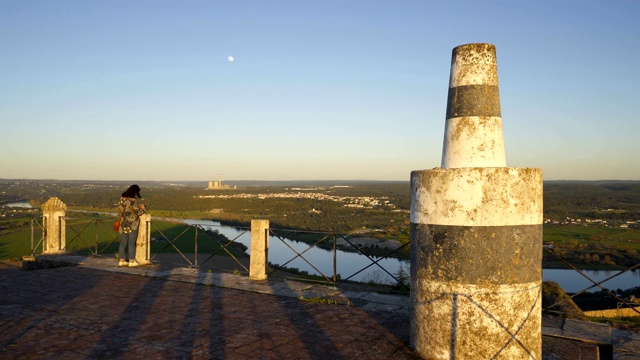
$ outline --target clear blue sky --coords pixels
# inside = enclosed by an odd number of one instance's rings
[[[640,2],[634,1],[368,1],[51,1],[5,0],[0,1],[0,178],[139,180],[215,180],[220,173],[227,180],[357,179],[380,180],[409,180],[410,171],[440,166],[452,47],[467,43],[488,41],[497,47],[502,114],[508,166],[542,168],[546,179],[640,179],[640,124],[637,107],[640,100]]]

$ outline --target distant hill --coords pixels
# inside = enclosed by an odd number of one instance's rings
[[[208,181],[152,181],[130,180],[67,180],[45,179],[4,179],[0,178],[0,184],[20,183],[45,184],[59,184],[82,185],[92,184],[103,185],[111,185],[125,187],[135,183],[141,186],[155,187],[160,186],[181,186],[199,188],[206,188],[208,185]],[[223,184],[240,187],[285,187],[298,186],[302,187],[321,186],[360,185],[364,184],[409,183],[407,181],[363,180],[223,180]]]
[[[544,207],[545,217],[554,218],[572,217],[581,218],[601,218],[606,219],[615,218],[619,220],[637,220],[640,216],[640,181],[600,180],[602,181],[545,181],[544,186]]]

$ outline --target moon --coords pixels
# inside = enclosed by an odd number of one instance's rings
[[[228,62],[232,62],[234,61],[234,57],[232,56],[228,56],[227,58]]]

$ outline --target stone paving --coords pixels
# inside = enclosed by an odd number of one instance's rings
[[[198,280],[210,285],[206,286],[185,282],[187,270],[165,277],[157,277],[141,268],[112,268],[112,272],[78,266],[31,271],[23,271],[5,266],[0,268],[0,358],[9,359],[278,359],[416,359],[408,347],[408,316],[393,312],[363,309],[359,307],[302,301],[295,297],[262,294],[264,284],[247,291],[215,285],[231,285],[232,280],[218,274],[205,274]],[[298,288],[281,285],[272,291],[297,295]]]
[[[409,348],[409,297],[340,289],[335,287],[280,279],[252,281],[245,276],[183,268],[164,268],[159,266],[117,267],[113,259],[92,258],[69,255],[38,258],[47,265],[68,264],[72,266],[25,272],[0,262],[0,359],[40,359],[44,358],[85,359],[122,358],[183,359],[417,359]],[[640,359],[640,335],[618,330],[611,331],[608,325],[561,319],[543,319],[543,359]]]

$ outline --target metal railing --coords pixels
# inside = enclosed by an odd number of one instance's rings
[[[292,255],[278,264],[271,264],[267,275],[271,275],[278,271],[295,273],[295,268],[287,267],[296,260],[301,260],[315,272],[307,280],[315,278],[322,282],[334,284],[364,281],[354,279],[359,275],[372,268],[385,273],[399,290],[409,291],[407,278],[386,268],[380,262],[391,257],[406,258],[406,254],[399,256],[399,252],[408,251],[409,242],[405,240],[396,248],[373,255],[354,243],[353,238],[366,236],[366,233],[347,233],[287,230],[270,228],[268,232],[271,238],[279,240]],[[224,254],[234,260],[245,272],[249,271],[236,252],[231,250],[232,245],[249,233],[250,228],[234,227],[239,233],[232,239],[220,240],[211,229],[217,225],[192,225],[171,223],[176,226],[185,226],[180,231],[170,234],[155,222],[146,223],[155,239],[166,243],[162,246],[154,243],[150,260],[157,260],[160,254],[172,251],[179,255],[187,267],[198,268],[212,262],[216,255]],[[70,217],[65,219],[68,239],[64,250],[89,252],[93,256],[103,256],[119,242],[119,234],[112,230],[112,218],[95,218],[82,222]],[[606,287],[607,282],[625,274],[640,268],[640,262],[626,267],[617,273],[599,281],[592,278],[558,251],[545,247],[544,251],[570,269],[589,281],[589,285],[543,308],[544,312],[562,316],[573,315],[561,309],[561,305],[568,303],[583,294],[597,288],[616,301],[618,308],[630,308],[640,316],[640,310],[636,309],[637,302],[633,301]],[[368,264],[348,274],[339,274],[338,269],[338,250],[353,252],[367,259]],[[32,254],[43,244],[46,236],[45,225],[35,215],[31,220],[30,246]],[[326,264],[316,264],[308,255],[309,250],[322,247],[332,253],[332,263],[329,271],[320,269],[327,268]],[[308,245],[303,250],[296,249],[287,243],[288,238],[298,239],[302,237],[308,237],[303,241]],[[204,245],[216,242],[220,246],[211,251],[202,251]],[[582,250],[581,251],[605,256],[607,252]],[[199,260],[199,255],[208,255],[204,261]],[[190,243],[189,251],[185,250],[185,243]]]
[[[268,276],[277,271],[284,271],[292,275],[295,270],[286,266],[299,258],[317,273],[309,276],[307,280],[318,277],[329,283],[356,283],[355,277],[371,268],[377,269],[388,276],[400,291],[409,291],[408,278],[387,269],[380,263],[385,259],[391,258],[408,249],[409,243],[406,241],[394,249],[380,252],[374,256],[352,242],[354,238],[371,235],[363,232],[347,234],[329,232],[297,231],[271,228],[268,235],[282,242],[291,251],[292,257],[280,264],[272,264]],[[243,237],[247,237],[251,229],[234,226],[238,233],[234,238],[221,240],[216,234],[215,225],[186,224],[174,222],[170,223],[173,228],[171,234],[167,233],[166,226],[158,226],[160,222],[151,221],[140,226],[147,226],[152,236],[149,257],[150,261],[158,261],[162,254],[175,253],[183,265],[193,268],[199,268],[213,261],[216,255],[223,254],[233,259],[241,269],[248,273],[247,266],[238,258],[238,254],[230,248]],[[112,251],[116,253],[120,235],[112,229],[113,218],[93,218],[87,219],[66,217],[62,220],[66,229],[66,244],[60,251],[87,253],[92,256],[107,256]],[[368,260],[367,264],[349,274],[338,274],[338,250],[355,253]],[[306,256],[308,251],[321,245],[331,248],[333,265],[331,275],[320,270],[320,266]],[[307,241],[308,246],[300,252],[287,243],[285,236],[296,238],[307,236],[315,237],[313,241]],[[34,219],[32,223],[32,233],[36,233],[38,228],[43,231],[38,244],[44,243],[46,228]],[[202,252],[203,245],[214,241],[219,245],[216,249]],[[201,261],[199,255],[208,255]],[[32,246],[32,254],[37,247]]]
[[[189,265],[189,267],[197,268],[207,263],[217,255],[223,253],[223,252],[233,259],[234,261],[248,273],[249,271],[234,252],[229,250],[230,246],[234,244],[240,237],[248,231],[248,229],[244,231],[239,235],[233,239],[229,239],[223,243],[218,240],[211,232],[202,225],[198,224],[190,225],[186,225],[185,229],[172,239],[168,236],[152,222],[150,222],[152,229],[161,236],[163,240],[168,243],[158,251],[149,260],[154,260],[159,255],[169,248],[174,249]],[[206,253],[209,255],[204,261],[198,263],[199,245],[199,233],[202,233],[208,237],[207,241],[213,241],[221,245],[218,249],[210,253]],[[184,252],[179,249],[176,243],[181,237],[187,233],[190,229],[194,230],[193,242],[194,248],[194,254],[193,261],[186,256]]]
[[[277,265],[271,263],[271,270],[266,275],[270,275],[277,271],[292,271],[287,266],[296,259],[300,259],[316,272],[323,281],[331,284],[355,282],[354,278],[368,269],[372,267],[381,271],[389,276],[400,291],[409,291],[409,284],[402,275],[393,273],[380,264],[382,260],[391,258],[404,250],[408,249],[409,242],[405,241],[399,246],[392,250],[383,252],[378,255],[373,255],[364,251],[351,240],[369,235],[363,232],[343,234],[344,233],[303,231],[285,230],[273,228],[269,230],[269,235],[281,241],[292,253],[292,257],[282,263]],[[347,245],[340,246],[341,251],[352,252],[364,257],[369,262],[364,266],[354,271],[353,273],[342,275],[338,273],[338,252],[340,240]],[[332,274],[326,274],[320,270],[318,264],[314,264],[305,254],[312,249],[319,247],[323,245],[331,251],[332,255]],[[315,239],[303,241],[309,245],[304,250],[300,251],[289,245],[285,239],[285,234],[295,238],[301,235],[310,236]],[[384,237],[386,238],[377,240],[400,240],[394,238]]]
[[[165,228],[157,226],[156,222],[148,221],[140,226],[146,226],[148,233],[152,235],[153,246],[149,245],[147,255],[148,260],[157,260],[159,255],[174,251],[184,261],[184,265],[194,268],[198,268],[211,261],[216,255],[225,254],[236,262],[238,266],[248,273],[247,267],[240,261],[237,251],[232,250],[231,247],[241,235],[247,232],[247,230],[234,239],[224,241],[200,224],[191,225],[174,222],[169,223],[163,222]],[[92,256],[104,257],[112,251],[117,252],[120,240],[120,234],[113,229],[113,218],[77,218],[65,216],[58,219],[66,232],[66,240],[64,245],[60,245],[57,250],[62,251],[80,253],[87,253]],[[31,255],[35,255],[39,248],[46,251],[46,224],[40,222],[34,217],[30,221],[31,235]],[[199,255],[209,255],[204,261],[199,262]],[[167,227],[173,227],[173,234],[168,234]],[[39,233],[39,241],[34,244],[34,240]],[[203,242],[207,245],[203,254]],[[162,245],[155,242],[166,242]],[[45,217],[42,221],[47,221]],[[185,237],[189,233],[190,237]],[[211,246],[211,242],[216,244]]]
[[[544,247],[544,251],[549,254],[572,270],[579,274],[592,284],[576,292],[572,293],[565,298],[560,299],[550,305],[543,308],[543,312],[551,313],[557,315],[567,316],[576,315],[559,309],[561,305],[570,303],[574,299],[583,294],[595,288],[601,289],[604,293],[617,301],[617,308],[629,308],[638,315],[635,316],[640,316],[640,310],[636,308],[637,304],[633,301],[633,297],[626,299],[620,296],[603,285],[607,282],[634,270],[640,268],[640,263],[629,266],[623,269],[619,272],[600,281],[594,280],[583,271],[552,249]],[[597,254],[606,254],[606,252],[598,251]],[[594,253],[596,252],[585,251],[589,253]],[[614,253],[608,253],[611,255]]]
[[[115,242],[119,240],[119,234],[113,230],[112,223],[112,219],[105,223],[105,219],[101,218],[92,218],[89,222],[76,224],[67,220],[71,220],[74,218],[65,218],[67,233],[73,235],[69,238],[67,235],[66,247],[60,250],[74,250],[74,243],[82,242],[79,247],[81,249],[83,244],[85,249],[90,251],[92,255],[98,256],[103,255],[105,251],[111,247]],[[93,242],[89,241],[84,238],[88,235],[93,235]],[[87,234],[90,230],[93,223],[93,234]],[[106,238],[106,246],[104,243]]]
[[[43,224],[38,221],[34,216],[30,220],[30,244],[31,254],[33,256],[38,246],[43,246],[46,233],[45,232],[45,228]],[[34,244],[35,237],[39,229],[40,233],[37,243]]]

